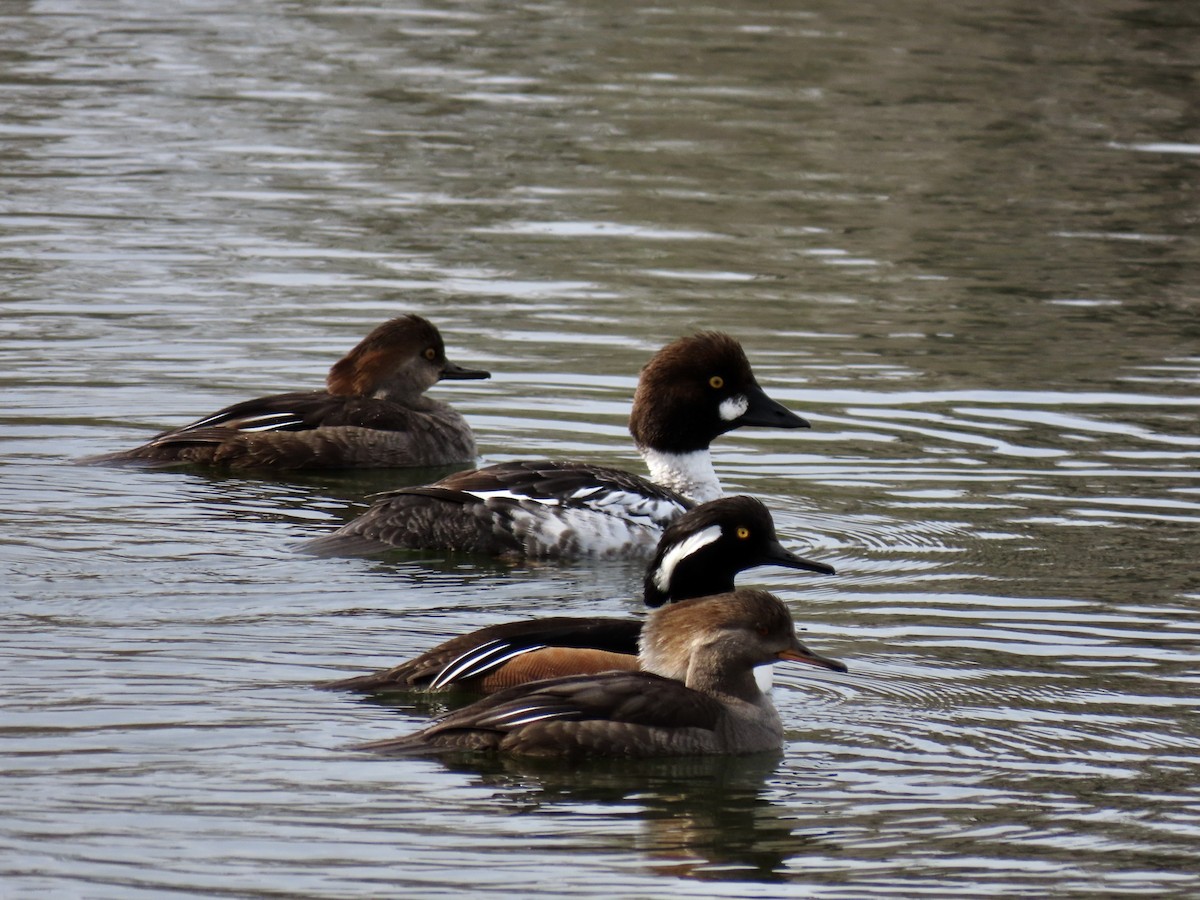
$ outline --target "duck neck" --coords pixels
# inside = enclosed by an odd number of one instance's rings
[[[732,574],[706,567],[704,561],[684,558],[662,578],[662,570],[646,579],[644,594],[646,604],[651,607],[733,591],[736,587]]]
[[[428,407],[432,401],[422,395],[437,381],[418,365],[410,363],[376,379],[371,390],[364,392],[373,398],[395,402],[414,408]]]
[[[713,658],[706,654],[694,654],[688,669],[685,682],[688,687],[707,694],[733,697],[757,705],[765,698],[756,681],[753,668],[744,668],[739,671],[732,671],[728,662]]]
[[[709,449],[678,453],[658,450],[642,446],[639,450],[650,471],[652,480],[661,485],[682,494],[697,503],[702,503],[717,499],[724,494],[714,469]]]
[[[389,386],[381,386],[371,395],[373,399],[395,402],[412,410],[431,412],[440,411],[444,408],[449,409],[447,404],[422,394],[415,394],[403,390],[399,391]]]

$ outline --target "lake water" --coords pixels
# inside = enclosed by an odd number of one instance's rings
[[[0,382],[4,389],[2,489],[0,872],[4,897],[942,897],[1191,897],[1200,894],[1200,293],[1200,108],[1196,103],[1197,8],[1187,3],[626,3],[52,0],[10,0],[0,11]],[[774,698],[789,729],[780,759],[579,765],[374,759],[346,747],[418,728],[437,702],[390,707],[313,689],[316,682],[393,663],[476,625],[541,614],[636,613],[636,565],[513,566],[422,553],[374,560],[308,558],[295,546],[342,523],[369,493],[430,472],[255,477],[71,467],[73,457],[123,448],[239,399],[321,384],[327,367],[376,323],[412,310],[439,324],[453,360],[494,371],[493,380],[437,387],[474,424],[484,460],[565,455],[640,469],[624,425],[639,367],[660,344],[701,327],[738,335],[768,392],[813,421],[811,432],[737,431],[714,448],[726,489],[763,497],[787,546],[838,566],[836,579],[766,569],[742,578],[784,596],[814,649],[847,661],[850,675],[776,667]]]

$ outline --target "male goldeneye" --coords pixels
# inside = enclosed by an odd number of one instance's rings
[[[844,673],[846,665],[810,651],[797,641],[791,614],[779,599],[764,590],[745,589],[664,606],[651,614],[643,630],[640,652],[641,672],[616,671],[535,681],[500,691],[450,714],[427,728],[407,736],[360,745],[359,749],[391,754],[481,751],[545,757],[646,757],[751,753],[781,750],[784,732],[777,710],[755,682],[754,667],[789,659]]]
[[[651,555],[664,527],[694,505],[722,495],[708,449],[713,438],[745,425],[788,428],[810,427],[807,422],[767,396],[758,384],[740,344],[727,334],[710,331],[679,339],[659,350],[643,368],[635,395],[629,427],[637,447],[649,467],[652,480],[617,469],[587,463],[552,461],[514,461],[451,475],[431,485],[398,489],[384,494],[370,509],[332,534],[310,541],[306,548],[317,553],[365,553],[394,547],[435,549],[532,558],[635,557]]]
[[[165,431],[136,449],[79,460],[87,464],[139,462],[161,465],[187,463],[229,467],[286,469],[437,466],[474,461],[476,454],[474,437],[464,418],[448,404],[422,396],[437,381],[490,378],[486,371],[463,368],[447,359],[442,338],[435,325],[412,313],[381,324],[329,370],[326,390],[287,393],[241,402],[181,428]]]
[[[383,671],[327,683],[325,688],[373,693],[401,690],[452,689],[488,693],[528,681],[571,674],[586,674],[616,669],[635,670],[642,620],[629,617],[551,617],[492,625],[449,640],[411,660]],[[651,607],[734,590],[735,575],[747,569],[768,564],[834,575],[833,567],[797,556],[780,545],[769,510],[758,500],[744,495],[717,499],[690,510],[666,528],[644,578],[644,602]]]

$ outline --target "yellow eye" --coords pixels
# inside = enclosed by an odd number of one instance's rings
[[[739,527],[736,532],[738,538],[743,540],[748,538],[750,535],[750,530],[745,527]]]
[[[725,384],[723,377],[718,375],[714,375],[709,380],[709,385],[714,389],[721,389]]]
[[[437,352],[435,348],[431,347],[425,350],[424,353],[425,358],[431,361],[437,358]]]

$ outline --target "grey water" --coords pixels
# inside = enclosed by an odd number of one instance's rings
[[[610,3],[10,0],[0,7],[0,568],[0,807],[0,892],[6,897],[692,896],[697,897],[1186,897],[1200,895],[1200,576],[1200,123],[1195,68],[1200,12],[1176,2]],[[735,333],[768,392],[813,422],[811,432],[735,431],[714,446],[725,489],[763,497],[787,546],[838,566],[836,578],[764,569],[741,578],[785,597],[813,648],[848,662],[849,675],[776,667],[774,699],[789,730],[779,758],[585,765],[374,759],[346,748],[420,727],[437,701],[385,706],[314,689],[316,682],[389,664],[479,624],[545,614],[636,613],[638,567],[618,564],[516,565],[419,553],[372,559],[312,559],[295,548],[361,509],[365,495],[433,472],[260,476],[74,467],[72,458],[119,449],[243,398],[320,385],[328,366],[378,322],[412,310],[441,326],[452,360],[493,370],[493,379],[435,388],[470,418],[485,462],[530,456],[577,457],[641,470],[624,425],[638,370],[658,345],[702,327]]]

